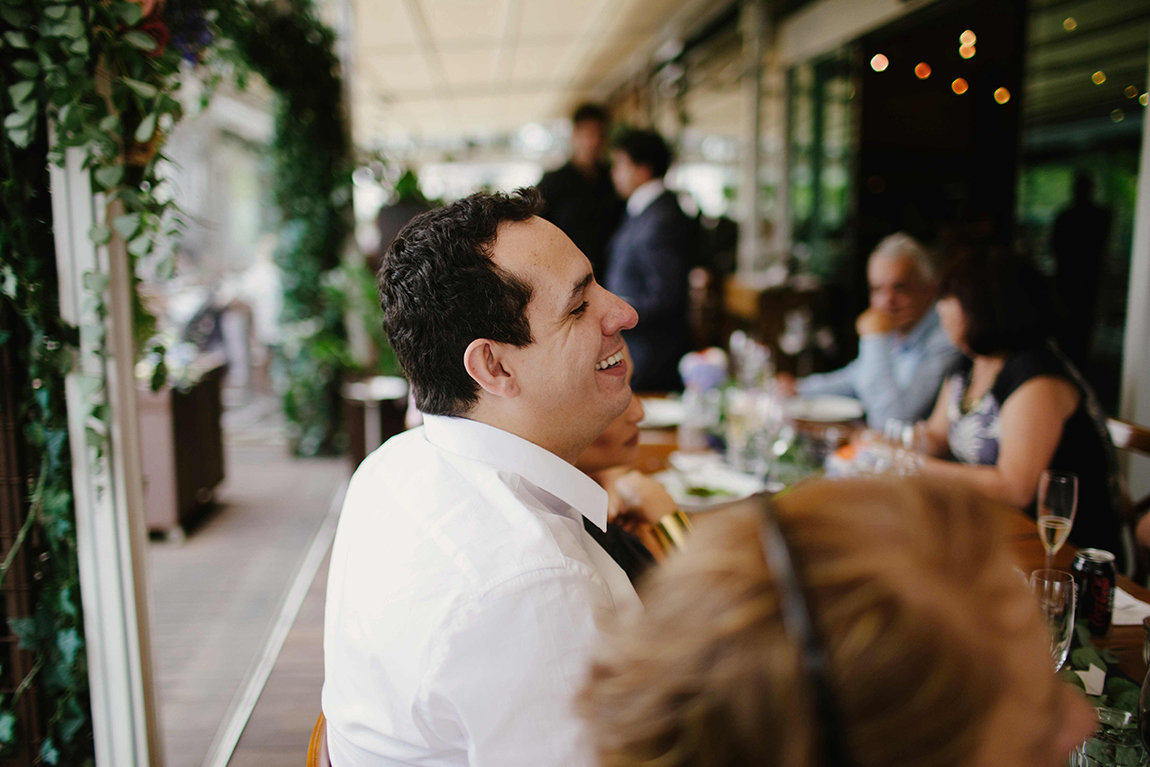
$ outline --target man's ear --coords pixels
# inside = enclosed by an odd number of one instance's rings
[[[517,396],[519,391],[517,379],[505,364],[504,354],[507,346],[488,339],[476,339],[469,344],[464,353],[464,366],[469,376],[483,389],[492,395],[509,398]]]

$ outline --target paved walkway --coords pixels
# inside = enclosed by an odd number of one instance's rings
[[[153,542],[149,549],[149,571],[153,594],[153,645],[166,767],[201,767],[253,663],[263,647],[291,581],[328,511],[332,498],[349,476],[345,459],[289,459],[276,409],[265,402],[247,406],[242,412],[225,416],[226,479],[217,492],[218,507],[182,542]],[[274,764],[303,763],[304,751],[295,759]],[[300,619],[309,612],[306,601]]]

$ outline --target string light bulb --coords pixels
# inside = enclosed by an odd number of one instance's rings
[[[967,92],[969,88],[967,81],[963,78],[957,78],[952,83],[952,90],[956,95],[961,95]]]
[[[872,57],[870,63],[873,70],[877,72],[885,71],[889,65],[889,59],[884,55],[880,53]]]
[[[959,55],[964,59],[969,59],[975,56],[976,52],[976,47],[973,45],[962,45],[959,49]]]
[[[1008,89],[1004,87],[1000,87],[994,91],[994,99],[999,105],[1005,104],[1011,99],[1011,95]]]
[[[965,46],[971,46],[975,44],[977,39],[975,33],[971,30],[968,29],[960,34],[960,43]]]
[[[1066,31],[1072,31],[1077,28],[1077,23],[1075,17],[1067,17],[1063,22],[1063,26]]]
[[[1132,99],[1138,97],[1138,88],[1132,85],[1125,88],[1125,93],[1126,97]]]
[[[921,80],[927,79],[931,74],[932,71],[930,66],[925,62],[920,62],[916,66],[914,70],[916,77]]]
[[[1091,80],[1097,85],[1102,85],[1107,79],[1105,74],[1101,69],[1093,73]]]

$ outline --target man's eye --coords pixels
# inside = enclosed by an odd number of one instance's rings
[[[588,302],[584,301],[581,305],[572,311],[572,316],[579,317],[583,315],[589,306]]]

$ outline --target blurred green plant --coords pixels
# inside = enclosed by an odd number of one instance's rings
[[[275,136],[272,145],[274,199],[282,214],[280,240],[275,259],[281,271],[284,293],[282,318],[286,336],[282,360],[287,382],[283,403],[294,451],[302,456],[341,452],[344,440],[340,427],[340,384],[343,373],[352,365],[342,311],[347,299],[334,287],[333,276],[341,266],[340,257],[353,229],[351,178],[353,167],[350,139],[343,102],[343,85],[333,32],[320,21],[310,0],[284,0],[247,6],[244,13],[233,16],[224,32],[234,41],[244,61],[276,91]]]

